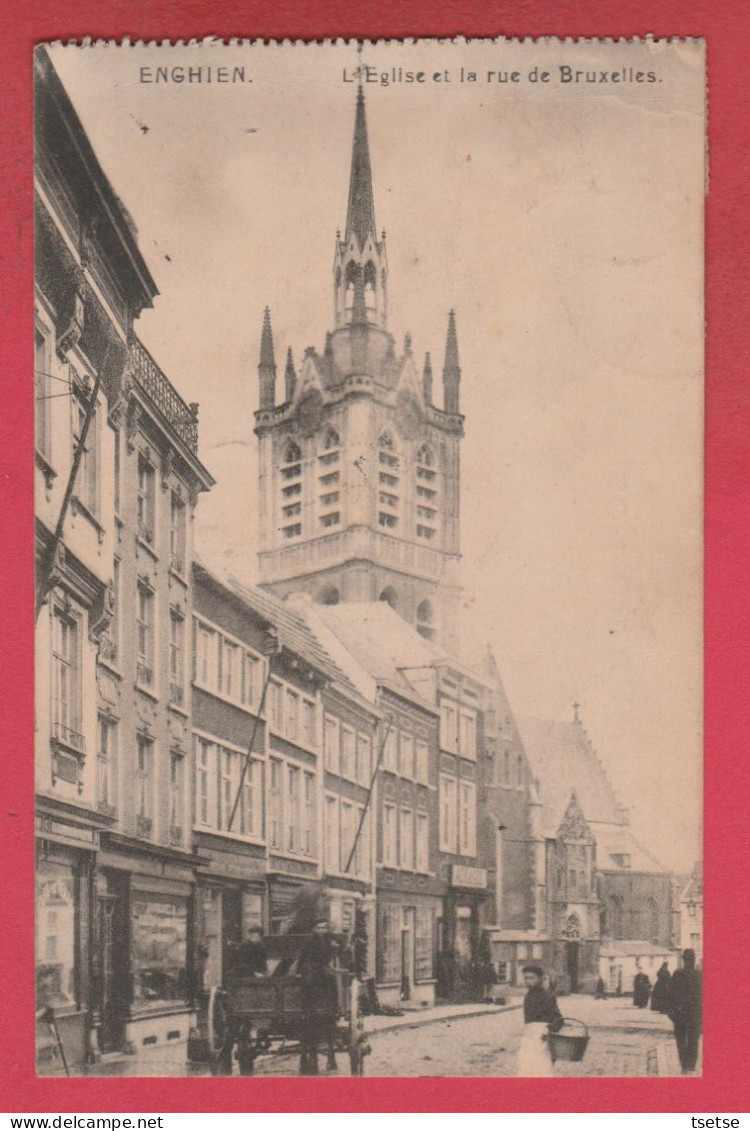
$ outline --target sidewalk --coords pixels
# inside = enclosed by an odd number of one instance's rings
[[[206,1076],[209,1072],[207,1064],[192,1064],[187,1061],[187,1042],[175,1042],[168,1045],[145,1048],[133,1055],[118,1053],[105,1055],[99,1063],[88,1066],[84,1074],[88,1076],[139,1077],[155,1077]],[[381,1033],[410,1028],[414,1029],[441,1021],[502,1013],[521,1008],[522,1000],[519,998],[505,1005],[475,1003],[406,1009],[403,1016],[370,1016],[363,1019],[365,1033],[370,1034]],[[272,1054],[259,1058],[259,1064],[272,1060]]]
[[[523,999],[519,997],[503,1004],[468,1003],[455,1005],[450,1004],[427,1007],[406,1009],[402,1017],[380,1016],[368,1016],[363,1019],[365,1032],[370,1033],[384,1032],[407,1027],[416,1028],[420,1026],[448,1019],[474,1017],[508,1012],[522,1008]]]

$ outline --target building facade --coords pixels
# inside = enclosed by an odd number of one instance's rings
[[[213,483],[197,456],[197,406],[187,406],[134,334],[133,321],[156,295],[156,287],[138,248],[134,226],[103,172],[44,50],[36,53],[37,227],[36,365],[37,575],[38,588],[36,726],[38,866],[37,985],[39,1003],[54,1009],[70,1065],[76,1066],[105,1050],[187,1035],[192,1005],[191,937],[195,862],[192,852],[187,642],[191,619],[192,517],[199,493]]]

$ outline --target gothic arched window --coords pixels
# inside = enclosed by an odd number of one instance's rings
[[[428,541],[435,540],[438,530],[438,480],[434,457],[429,447],[425,443],[418,451],[416,457],[416,472],[415,519],[417,537]]]
[[[385,529],[395,529],[398,525],[401,499],[400,462],[392,436],[388,431],[382,433],[378,441],[379,490],[378,524]]]
[[[364,292],[366,309],[370,312],[374,312],[376,308],[376,295],[377,275],[375,267],[371,260],[364,267]]]
[[[416,625],[418,633],[427,639],[433,639],[435,635],[434,618],[433,606],[429,600],[424,600],[418,605],[416,616]]]
[[[622,900],[616,893],[609,896],[606,907],[606,926],[607,932],[611,938],[617,939],[622,937],[623,923],[623,907]]]
[[[354,302],[354,290],[358,267],[354,262],[350,262],[347,267],[345,277],[345,306],[347,310],[351,310]]]
[[[280,478],[281,533],[284,539],[290,539],[301,536],[302,530],[302,454],[300,447],[290,439],[282,450],[282,460],[279,468]]]
[[[381,593],[379,597],[379,600],[388,604],[393,610],[397,611],[399,603],[397,594],[394,588],[388,585]]]
[[[341,520],[340,503],[340,436],[334,427],[328,427],[321,438],[317,459],[317,497],[318,519],[321,527],[327,528],[339,525]]]

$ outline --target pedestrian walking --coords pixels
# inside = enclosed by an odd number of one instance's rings
[[[696,968],[696,957],[693,949],[685,949],[682,956],[682,968],[677,970],[672,977],[670,1005],[668,1014],[674,1025],[674,1032],[682,1073],[689,1074],[695,1071],[702,1028],[702,975]]]
[[[558,1031],[563,1026],[563,1018],[558,1006],[555,995],[543,986],[544,972],[542,966],[528,965],[523,967],[524,983],[528,989],[524,1001],[524,1028],[518,1058],[517,1075],[524,1077],[540,1077],[553,1075],[553,1064],[548,1039],[549,1033]]]
[[[633,1005],[642,1009],[648,1006],[651,988],[651,982],[647,975],[639,969],[634,978],[633,989]]]
[[[338,952],[338,947],[330,935],[327,918],[316,919],[312,934],[303,947],[299,957],[298,968],[301,982],[300,991],[302,1019],[300,1075],[318,1075],[318,1045],[322,1040],[327,1045],[327,1067],[329,1071],[337,1071],[335,1052],[336,1021],[338,1006],[338,987],[332,964]]]
[[[656,981],[651,996],[651,1010],[663,1014],[668,1014],[671,1000],[671,986],[672,980],[667,963],[664,962],[657,973]]]

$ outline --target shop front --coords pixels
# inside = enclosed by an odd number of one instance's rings
[[[479,968],[482,958],[480,951],[480,907],[488,895],[487,871],[474,866],[451,864],[449,872],[449,886],[443,901],[443,913],[439,944],[439,995],[447,1000],[458,1001],[480,1000],[483,996],[483,983]]]
[[[412,1002],[419,1005],[433,1005],[435,1001],[435,969],[437,930],[441,909],[439,898],[410,891],[389,890],[377,892],[377,937],[376,972],[378,997],[382,1003],[396,1005],[402,1002]]]
[[[95,929],[97,1000],[96,1020],[99,1047],[104,1052],[118,1049],[134,1053],[145,1047],[186,1040],[195,1017],[195,875],[191,867],[197,857],[165,848],[149,851],[141,842],[125,843],[128,838],[111,836],[103,838],[95,884]]]
[[[37,855],[35,879],[35,950],[37,1074],[41,1075],[64,1075],[66,1064],[70,1073],[79,1073],[90,1058],[90,1043],[92,1027],[91,932],[91,896],[98,831],[41,813],[37,818]]]

